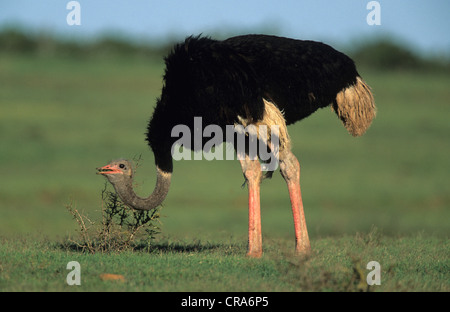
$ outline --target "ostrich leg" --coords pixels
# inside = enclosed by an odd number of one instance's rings
[[[282,158],[280,156],[280,171],[287,184],[289,192],[294,222],[296,242],[296,252],[300,254],[308,254],[311,249],[307,229],[301,194],[300,183],[300,166],[296,157],[290,151],[285,153]]]
[[[262,242],[261,225],[260,202],[260,185],[262,178],[261,166],[258,159],[252,161],[246,154],[245,159],[240,161],[244,175],[248,184],[249,200],[249,223],[248,246],[247,256],[257,258],[262,257]]]

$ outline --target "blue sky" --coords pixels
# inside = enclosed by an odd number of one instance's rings
[[[311,39],[339,45],[347,45],[363,40],[385,35],[391,35],[407,43],[419,52],[441,53],[450,54],[450,0],[379,0],[381,17],[381,25],[371,26],[367,24],[366,18],[370,11],[365,7],[370,0],[237,0],[161,0],[157,1],[147,0],[78,0],[81,6],[81,25],[69,26],[66,21],[66,17],[69,12],[65,7],[69,0],[0,0],[0,26],[11,25],[20,25],[31,32],[45,30],[67,37],[81,37],[92,38],[107,33],[116,33],[140,40],[151,40],[180,39],[188,35],[201,33],[208,34],[238,34],[254,32],[274,33],[280,35],[301,39]]]

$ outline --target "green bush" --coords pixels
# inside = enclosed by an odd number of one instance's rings
[[[155,223],[160,217],[157,209],[146,211],[138,211],[125,206],[116,193],[109,190],[107,184],[101,193],[102,201],[102,219],[101,223],[93,221],[88,217],[79,212],[78,209],[71,204],[67,205],[66,208],[76,221],[79,226],[80,237],[75,240],[69,238],[66,248],[73,249],[84,251],[91,253],[102,252],[116,252],[120,251],[150,248],[151,243],[157,233],[159,233],[159,228]]]
[[[351,54],[357,64],[360,65],[380,70],[450,70],[450,65],[449,60],[443,59],[425,58],[419,55],[406,45],[397,43],[391,39],[381,38],[375,41],[363,43]]]

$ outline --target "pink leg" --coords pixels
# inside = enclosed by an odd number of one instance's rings
[[[280,161],[280,167],[281,173],[287,184],[289,192],[293,215],[296,241],[296,252],[302,254],[308,254],[311,249],[307,229],[301,194],[300,183],[300,166],[296,157],[289,151]]]
[[[261,225],[260,202],[260,185],[262,178],[261,166],[258,159],[254,160],[250,160],[247,155],[245,160],[240,160],[243,172],[248,184],[249,198],[249,223],[248,246],[248,251],[247,256],[257,258],[262,256],[262,242]]]

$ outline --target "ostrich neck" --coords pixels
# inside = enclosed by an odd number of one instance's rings
[[[157,179],[155,187],[152,193],[149,197],[145,198],[140,197],[134,192],[132,184],[132,179],[127,179],[126,182],[118,183],[113,184],[115,189],[119,196],[126,205],[138,210],[150,210],[155,208],[161,204],[165,198],[169,190],[171,178],[171,173],[162,171],[160,168],[156,167],[157,169]]]

